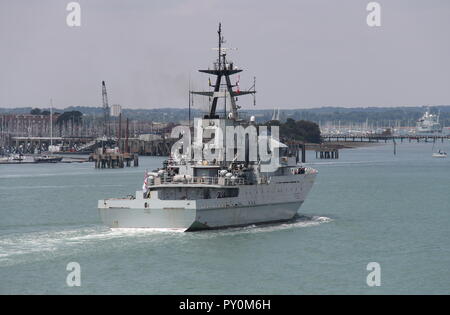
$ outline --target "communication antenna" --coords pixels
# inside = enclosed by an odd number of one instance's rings
[[[224,97],[224,115],[226,116],[227,97],[230,96],[230,111],[234,120],[238,119],[238,110],[240,107],[236,104],[237,96],[241,96],[249,94],[253,94],[257,91],[252,90],[241,91],[238,83],[234,85],[231,82],[230,76],[231,76],[240,72],[243,70],[234,66],[234,63],[226,58],[227,52],[229,50],[236,50],[232,48],[224,48],[222,44],[226,43],[222,35],[221,23],[217,31],[218,37],[218,47],[213,49],[218,51],[218,58],[214,65],[213,69],[208,68],[207,70],[198,70],[200,72],[216,76],[215,83],[211,85],[211,79],[208,80],[208,85],[214,89],[206,91],[191,92],[194,94],[206,96],[210,99],[210,104],[209,114],[205,115],[205,118],[214,119],[220,117],[216,112],[219,99]],[[236,91],[232,88],[238,87]],[[254,104],[256,102],[254,98]]]

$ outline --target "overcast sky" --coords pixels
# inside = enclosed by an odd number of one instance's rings
[[[207,88],[208,75],[197,73],[197,69],[210,67],[217,54],[210,48],[217,46],[217,25],[222,22],[226,45],[239,49],[229,54],[237,66],[244,69],[240,81],[241,89],[249,88],[255,75],[257,82],[257,108],[306,108],[326,106],[412,106],[450,104],[450,0],[379,0],[381,7],[381,27],[369,27],[366,22],[368,0],[294,0],[290,1],[258,0],[160,0],[78,0],[81,7],[81,26],[71,28],[66,25],[66,5],[71,1],[59,0],[0,0],[0,107],[47,106],[51,96],[56,107],[76,105],[101,106],[101,81],[106,80],[110,104],[118,103],[127,108],[187,107],[188,83],[190,78],[194,87],[200,90]],[[239,104],[246,108],[253,108],[251,97],[240,97]],[[194,106],[207,106],[207,102],[198,97]]]

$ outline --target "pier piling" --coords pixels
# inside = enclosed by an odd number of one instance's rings
[[[316,152],[316,159],[339,159],[339,151],[337,148],[333,148],[321,147],[317,149],[316,148],[315,154]]]
[[[133,160],[133,167],[139,167],[139,161],[138,154],[133,154],[114,151],[103,150],[101,147],[96,153],[91,154],[89,159],[95,162],[95,168],[124,168],[126,164],[126,166],[130,168]]]

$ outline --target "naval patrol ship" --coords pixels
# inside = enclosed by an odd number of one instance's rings
[[[288,221],[294,219],[314,183],[317,170],[299,164],[298,147],[296,153],[278,140],[276,127],[257,126],[253,116],[248,119],[241,118],[238,111],[240,107],[237,103],[238,97],[248,94],[255,95],[255,87],[243,91],[239,90],[239,83],[232,84],[230,76],[242,71],[227,59],[227,48],[221,47],[224,42],[219,24],[218,37],[218,57],[211,69],[198,71],[216,76],[215,84],[209,84],[211,90],[189,93],[210,97],[209,113],[202,118],[194,120],[193,133],[196,138],[191,144],[192,126],[176,131],[174,136],[182,136],[172,150],[171,156],[164,162],[162,167],[151,172],[145,172],[143,189],[126,198],[119,198],[99,200],[98,207],[102,221],[111,228],[138,228],[175,229],[189,231],[241,226]],[[220,113],[217,109],[219,102],[224,104],[224,111]]]

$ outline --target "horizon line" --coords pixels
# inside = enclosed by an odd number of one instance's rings
[[[241,109],[242,112],[259,110],[262,111],[272,111],[273,109],[277,109],[287,111],[306,110],[329,109],[387,109],[410,108],[440,107],[450,107],[450,104],[442,104],[438,105],[408,105],[386,106],[359,106],[355,107],[337,106],[328,105],[324,106],[316,107],[312,107],[284,108],[275,106],[272,108],[259,108]],[[188,110],[188,107],[167,107],[145,108],[123,108],[122,106],[122,111],[127,110],[135,111],[142,110],[160,110],[164,109],[179,110]],[[51,107],[55,110],[64,110],[70,108],[80,108],[99,109],[103,109],[102,105],[96,106],[74,105],[63,107]],[[19,106],[17,107],[0,107],[1,111],[24,109],[34,109],[36,108],[45,110],[46,109],[50,109],[50,107],[24,106]],[[197,111],[207,111],[206,109],[192,108],[190,110]]]

